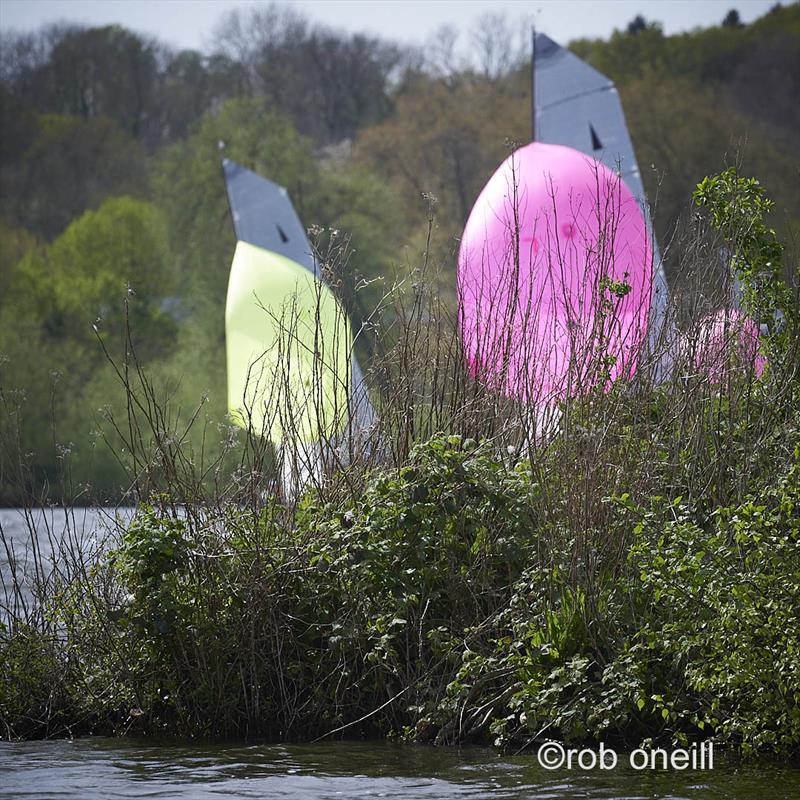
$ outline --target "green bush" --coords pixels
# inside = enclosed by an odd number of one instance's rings
[[[69,703],[65,687],[65,660],[58,642],[34,626],[16,625],[13,630],[0,622],[0,720],[5,738],[39,737],[48,735],[69,733],[70,722],[74,722],[74,715],[65,714],[65,706]]]
[[[671,723],[688,720],[703,731],[707,725],[718,739],[742,744],[745,748],[790,750],[800,744],[800,446],[796,446],[792,465],[761,492],[735,507],[722,507],[704,516],[676,501],[669,505],[669,519],[650,531],[652,516],[648,514],[637,527],[637,543],[631,551],[631,562],[640,573],[637,593],[646,609],[646,622],[634,637],[673,666],[672,686],[658,698],[645,698],[646,705],[654,703]]]

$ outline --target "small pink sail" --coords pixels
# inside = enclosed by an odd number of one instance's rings
[[[756,377],[761,377],[767,360],[759,351],[760,335],[758,327],[754,321],[737,309],[721,309],[703,318],[694,330],[684,336],[684,351],[692,368],[700,372],[712,383],[720,383],[725,380],[730,369],[734,367],[745,372],[752,370]]]
[[[476,201],[463,233],[458,262],[458,286],[462,340],[471,374],[488,385],[530,403],[541,404],[571,396],[633,374],[647,330],[652,284],[652,250],[644,217],[638,203],[618,176],[593,158],[571,148],[535,142],[516,150],[495,172]]]

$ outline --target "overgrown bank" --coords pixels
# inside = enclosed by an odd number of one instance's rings
[[[501,462],[484,446],[456,437],[438,437],[417,448],[401,471],[370,479],[358,504],[304,505],[290,527],[277,507],[256,516],[230,511],[224,520],[175,519],[163,510],[142,509],[117,551],[90,575],[55,594],[45,613],[64,630],[29,626],[3,642],[0,708],[7,737],[103,732],[306,739],[333,733],[352,736],[395,735],[444,743],[485,740],[517,748],[546,737],[638,743],[643,739],[686,741],[706,737],[750,749],[797,753],[800,737],[800,417],[785,420],[766,456],[772,465],[746,500],[727,506],[655,495],[638,502],[626,494],[595,498],[606,525],[577,536],[560,517],[568,500],[567,488],[540,478],[556,471],[557,463]]]

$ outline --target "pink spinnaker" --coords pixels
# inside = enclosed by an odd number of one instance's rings
[[[684,348],[690,359],[692,367],[702,373],[710,383],[718,384],[726,379],[729,371],[733,366],[744,371],[752,370],[756,378],[761,377],[767,360],[759,351],[760,343],[759,329],[755,322],[737,309],[721,309],[703,318],[695,329],[684,338]]]
[[[462,338],[471,374],[494,388],[528,402],[540,404],[575,395],[633,374],[646,335],[652,288],[652,252],[645,220],[638,203],[619,176],[589,156],[570,148],[536,142],[516,150],[491,177],[474,205],[463,234],[458,263],[458,284]]]

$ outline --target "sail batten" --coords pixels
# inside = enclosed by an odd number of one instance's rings
[[[599,89],[593,89],[576,93],[572,95],[566,96],[558,100],[552,102],[548,104],[544,104],[539,107],[543,112],[563,104],[590,94],[594,94],[598,92],[607,91],[615,91],[615,87],[612,85]]]

